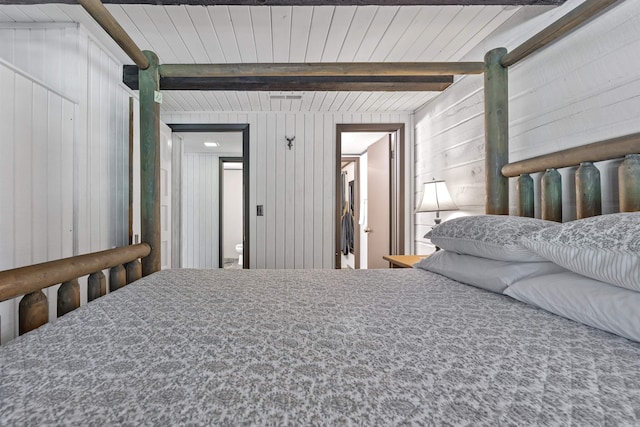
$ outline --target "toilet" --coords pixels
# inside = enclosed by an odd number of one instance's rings
[[[241,242],[240,244],[236,244],[235,249],[238,254],[239,254],[238,265],[242,266],[243,264],[243,245]]]

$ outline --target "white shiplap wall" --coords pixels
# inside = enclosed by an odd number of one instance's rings
[[[72,65],[77,63],[78,55],[77,49],[79,30],[77,25],[68,23],[64,24],[4,23],[0,21],[0,57],[31,78],[37,80],[53,90],[72,98],[77,103],[78,89],[77,72]]]
[[[461,210],[476,213],[484,210],[484,151],[483,76],[470,76],[456,82],[452,90],[444,92],[437,103],[429,104],[427,108],[417,113],[415,117],[415,177],[416,201],[421,199],[423,183],[435,179],[445,180],[453,199]],[[415,215],[416,252],[422,254],[431,252],[434,248],[424,244],[423,236],[429,231],[434,222],[435,213],[421,213]],[[444,211],[441,215],[445,219],[450,213]]]
[[[219,268],[219,242],[218,238],[219,210],[219,156],[202,153],[185,153],[183,159],[183,179],[182,202],[183,221],[182,234],[182,268]]]
[[[0,130],[3,136],[0,141],[0,155],[3,160],[0,194],[0,228],[4,237],[0,241],[0,269],[6,269],[109,248],[126,244],[128,224],[128,92],[120,83],[120,67],[84,29],[74,24],[3,24],[0,29]],[[17,300],[0,303],[1,341],[6,342],[17,333]],[[50,319],[55,318],[57,286],[48,289]],[[86,287],[82,281],[81,301],[86,304]]]
[[[552,45],[509,69],[510,161],[514,161],[640,131],[640,75],[634,71],[640,66],[640,2],[621,2],[594,20]],[[484,162],[483,81],[481,77],[470,76],[459,80],[441,96],[416,113],[416,197],[420,197],[420,184],[433,176],[446,180],[455,201],[465,213],[484,213]],[[486,49],[502,46],[512,49],[563,13],[581,2],[569,0],[565,5],[551,13],[554,17],[544,16],[496,34],[482,45]],[[603,212],[616,211],[617,197],[615,178],[617,161],[599,163],[603,185]],[[415,245],[419,253],[429,252],[430,248],[422,237],[433,220],[433,214],[416,214]],[[564,220],[574,219],[575,195],[570,195],[564,202]],[[564,188],[570,189],[573,185],[573,168],[562,171]],[[515,209],[514,182],[511,186],[511,210]]]
[[[4,159],[0,172],[0,229],[3,237],[0,241],[0,270],[71,256],[73,249],[73,163],[74,117],[75,103],[30,78],[12,66],[0,61],[0,128],[3,136],[0,140],[0,158]],[[11,300],[0,303],[1,339],[3,343],[12,338],[17,331],[17,314],[18,301]],[[56,289],[50,289],[47,294],[55,294]]]
[[[412,145],[412,116],[408,114],[328,113],[250,113],[217,113],[167,114],[162,116],[162,121],[168,124],[187,123],[216,123],[221,124],[248,123],[250,127],[250,198],[249,203],[250,225],[250,268],[334,268],[335,136],[336,124],[359,123],[405,123],[407,146]],[[287,149],[285,136],[296,137],[292,151]],[[256,217],[256,205],[264,205],[264,216]],[[185,244],[206,247],[211,243],[194,241]],[[183,232],[187,232],[192,225],[183,217]],[[193,239],[204,238],[202,233],[193,233]],[[208,220],[213,220],[219,213],[215,210]],[[189,168],[185,163],[185,183],[189,178],[186,172]],[[191,191],[185,184],[185,192]],[[217,239],[214,248],[217,252]]]

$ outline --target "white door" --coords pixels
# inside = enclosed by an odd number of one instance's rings
[[[386,135],[367,149],[367,163],[368,209],[367,215],[368,223],[368,255],[367,269],[381,268],[388,268],[389,264],[381,257],[391,253],[390,237],[391,227],[391,188],[390,183],[391,161],[391,145],[390,136]]]
[[[172,267],[171,258],[171,236],[172,232],[171,221],[172,178],[171,177],[172,151],[172,131],[165,123],[160,123],[160,165],[161,195],[160,199],[161,219],[161,269],[168,269]]]

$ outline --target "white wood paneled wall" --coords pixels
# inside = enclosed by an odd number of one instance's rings
[[[219,220],[219,156],[202,153],[185,153],[183,160],[184,174],[183,178],[184,188],[182,192],[183,207],[182,250],[182,268],[219,268],[219,254],[218,228]]]
[[[128,244],[128,201],[129,91],[121,84],[121,65],[117,62],[99,45],[90,38],[86,32],[82,31],[79,38],[79,85],[78,137],[76,141],[77,227],[77,254],[86,253]]]
[[[128,91],[120,82],[120,65],[80,26],[73,24],[33,24],[33,27],[11,24],[16,28],[0,27],[0,130],[3,136],[0,140],[0,155],[4,161],[0,192],[0,228],[4,237],[0,241],[0,269],[8,269],[127,244],[128,216]],[[0,303],[0,339],[5,342],[17,334],[17,300]],[[50,319],[55,318],[57,286],[48,289]],[[81,302],[86,304],[86,281],[81,281]]]
[[[640,75],[634,71],[640,66],[640,2],[621,2],[591,22],[554,44],[509,69],[510,162],[640,131]],[[483,81],[481,77],[469,76],[459,80],[439,97],[416,113],[416,197],[421,197],[420,184],[432,177],[446,179],[455,201],[465,213],[484,213],[484,164]],[[496,34],[483,44],[486,49],[502,46],[512,49],[556,18],[542,16],[535,20]],[[599,163],[603,187],[603,212],[617,212],[616,161]],[[572,192],[564,201],[564,220],[575,219],[574,168],[562,169],[564,188]],[[427,252],[431,249],[423,237],[433,220],[433,214],[416,214],[415,245],[417,252]],[[569,0],[565,5],[553,12],[556,16],[576,6],[580,1]],[[515,210],[515,182],[511,182],[511,211]],[[540,176],[533,176],[538,188]],[[453,213],[444,213],[445,218]]]
[[[0,172],[0,227],[2,238],[0,242],[0,270],[71,256],[73,251],[73,177],[74,103],[34,81],[24,74],[4,63],[0,63],[0,127],[2,134],[0,141],[0,158],[4,159]],[[0,302],[1,342],[12,338],[17,331],[17,300]],[[55,294],[56,289],[51,289],[48,294]]]
[[[78,90],[77,71],[72,64],[77,64],[78,56],[77,50],[79,31],[78,24],[42,24],[0,23],[0,57],[33,79],[38,80],[51,89],[72,98],[77,102]]]
[[[73,154],[77,160],[71,168],[74,173],[76,227],[74,231],[74,251],[79,254],[124,244],[128,225],[125,209],[128,203],[128,99],[131,93],[121,82],[121,65],[82,27],[76,24],[38,24],[0,23],[0,57],[11,67],[29,80],[75,104],[74,119]],[[49,106],[44,109],[48,111],[55,107]]]
[[[444,180],[455,202],[460,209],[472,213],[480,213],[484,211],[484,140],[483,76],[472,76],[457,81],[453,90],[444,92],[441,96],[439,102],[430,104],[428,108],[416,114],[415,140],[415,177],[416,201],[421,199],[423,183],[433,179]],[[435,213],[420,213],[415,215],[416,251],[420,254],[430,253],[433,249],[423,238],[434,223]],[[443,218],[450,216],[451,212],[441,212]]]
[[[412,143],[412,116],[407,114],[313,113],[250,113],[178,113],[162,115],[162,121],[168,124],[187,123],[216,123],[221,124],[248,123],[250,127],[250,198],[249,202],[250,228],[250,268],[334,268],[335,144],[336,124],[355,123],[405,123],[407,146]],[[296,136],[293,147],[290,151],[286,145],[285,136]],[[207,242],[200,244],[186,240],[183,235],[183,244],[204,247],[211,243]],[[264,205],[264,216],[256,217],[256,205]],[[185,164],[185,187],[182,195],[189,191],[186,172],[190,168]],[[190,226],[183,217],[183,229],[186,233]],[[197,239],[202,234],[192,236]],[[217,252],[217,239],[214,246]],[[212,215],[218,216],[217,210]]]
[[[2,186],[0,206],[2,212],[0,223],[3,237],[0,241],[0,270],[71,255],[73,248],[73,175],[74,103],[34,81],[7,64],[0,62],[0,127],[2,134],[0,141],[0,155],[4,162],[0,170]]]

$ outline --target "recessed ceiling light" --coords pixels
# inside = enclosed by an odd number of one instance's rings
[[[207,147],[218,147],[219,145],[219,143],[215,142],[204,142],[204,145]]]

